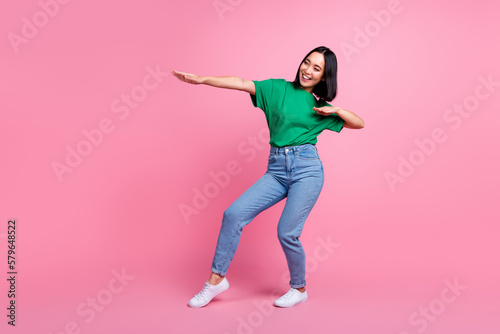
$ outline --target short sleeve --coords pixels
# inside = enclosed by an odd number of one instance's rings
[[[275,86],[275,79],[267,79],[269,80],[258,81],[254,81],[256,94],[254,95],[250,95],[253,105],[261,109],[266,113],[269,108],[270,104],[276,91]]]
[[[329,119],[329,123],[327,127],[327,129],[337,132],[339,132],[343,129],[344,121],[341,117],[335,114],[331,114],[333,115],[327,116]]]

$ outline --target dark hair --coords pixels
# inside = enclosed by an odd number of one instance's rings
[[[336,56],[333,51],[323,45],[314,49],[307,54],[302,61],[297,72],[294,82],[296,85],[300,86],[300,78],[299,80],[300,72],[300,67],[305,60],[313,53],[316,52],[320,53],[324,55],[325,63],[325,67],[323,75],[324,81],[320,81],[313,89],[313,93],[319,98],[326,101],[331,101],[335,98],[337,90],[337,60]]]

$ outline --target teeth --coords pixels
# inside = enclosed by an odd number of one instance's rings
[[[307,80],[310,80],[310,78],[309,78],[304,75],[303,74],[303,78]]]

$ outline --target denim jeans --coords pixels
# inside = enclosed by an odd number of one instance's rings
[[[211,270],[215,273],[225,276],[238,246],[243,228],[255,218],[258,214],[284,199],[287,198],[277,229],[279,241],[285,254],[290,274],[290,287],[299,288],[306,286],[305,275],[305,254],[299,238],[305,221],[317,200],[322,189],[324,181],[323,166],[315,146],[311,144],[304,145],[285,147],[271,147],[266,173],[238,198],[224,213]]]

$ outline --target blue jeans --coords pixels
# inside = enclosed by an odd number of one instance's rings
[[[306,285],[305,276],[305,254],[299,238],[305,221],[317,200],[322,189],[324,181],[323,166],[315,146],[311,144],[286,147],[271,147],[266,173],[237,199],[224,213],[211,271],[224,277],[238,247],[243,227],[249,223],[261,212],[279,202],[286,197],[286,203],[278,224],[278,238],[286,257],[290,275],[290,284],[292,288],[301,288]]]

